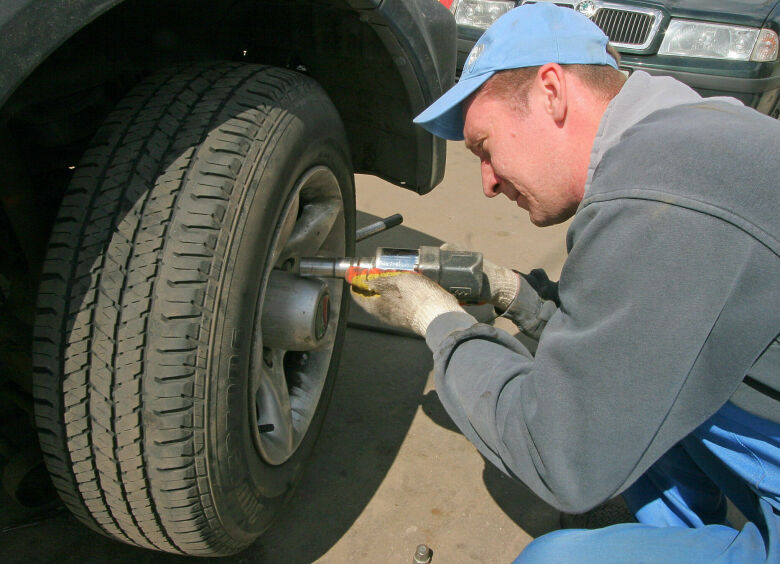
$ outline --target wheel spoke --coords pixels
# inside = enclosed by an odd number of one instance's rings
[[[322,247],[323,243],[330,234],[341,212],[341,201],[337,198],[321,197],[315,200],[304,203],[302,212],[284,246],[282,253],[282,259],[292,256],[314,255]]]
[[[294,437],[290,399],[288,388],[284,373],[283,362],[284,351],[274,350],[266,352],[264,356],[264,369],[261,374],[256,397],[257,405],[258,429],[262,434],[268,448],[284,452],[288,452],[292,449]],[[275,457],[270,451],[271,458]]]
[[[284,219],[280,225],[278,239],[271,260],[271,264],[276,265],[280,265],[289,255],[282,257],[282,253],[296,227],[300,204],[300,193],[297,193],[291,201],[284,213]]]

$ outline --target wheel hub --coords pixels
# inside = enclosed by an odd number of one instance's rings
[[[286,271],[274,270],[270,275],[266,291],[262,317],[262,328],[263,342],[265,347],[290,351],[305,351],[315,349],[326,334],[329,320],[329,294],[327,285],[320,280],[303,278]]]

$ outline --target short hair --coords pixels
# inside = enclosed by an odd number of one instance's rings
[[[528,95],[532,82],[541,67],[535,66],[500,71],[488,80],[483,87],[484,92],[512,98],[517,103],[517,107],[521,112],[527,109]],[[575,64],[561,65],[566,70],[573,73],[588,87],[595,93],[602,96],[605,101],[611,100],[619,92],[626,80],[626,76],[620,71],[609,65]],[[619,66],[620,58],[618,52],[609,44],[606,49]]]

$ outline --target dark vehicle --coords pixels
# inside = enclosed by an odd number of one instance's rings
[[[621,68],[628,72],[642,70],[652,74],[670,75],[689,85],[705,96],[725,95],[734,97],[763,113],[777,118],[780,113],[780,61],[778,57],[778,34],[780,30],[780,2],[756,0],[720,0],[715,2],[702,0],[635,1],[629,0],[602,1],[598,0],[564,1],[553,3],[577,10],[591,18],[609,36],[611,44],[622,54]],[[535,2],[488,0],[442,0],[454,13],[458,27],[458,69],[462,68],[473,45],[489,25],[508,10],[518,5]]]
[[[432,189],[444,176],[445,142],[412,125],[412,118],[451,86],[455,73],[455,26],[451,14],[434,0],[4,0],[0,7],[0,460],[4,488],[16,502],[28,506],[46,505],[46,472],[65,504],[83,523],[101,533],[140,547],[193,555],[225,555],[244,549],[265,529],[299,477],[319,431],[332,387],[344,335],[347,305],[342,282],[302,279],[292,273],[300,256],[342,256],[353,253],[355,235],[354,172],[370,173],[422,194]],[[31,444],[35,431],[23,424],[33,413],[46,469]]]

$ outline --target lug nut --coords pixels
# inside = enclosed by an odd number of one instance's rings
[[[424,544],[419,544],[416,549],[413,560],[413,564],[430,564],[432,559],[432,550],[428,546]]]

